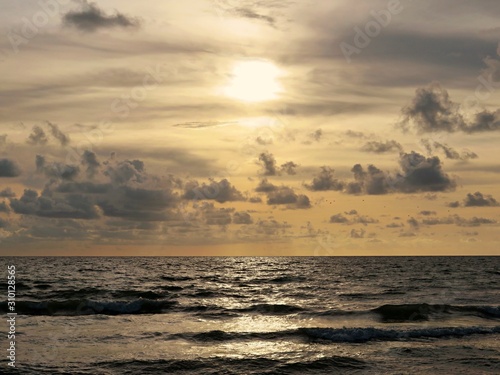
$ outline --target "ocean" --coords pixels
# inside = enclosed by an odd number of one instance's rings
[[[25,374],[121,374],[462,374],[500,374],[500,257],[105,257],[49,257],[27,258],[4,258],[6,276],[8,264],[16,266],[16,368],[10,368],[5,354],[0,362],[0,373]],[[0,306],[3,316],[8,312],[5,296]],[[7,297],[7,277],[1,284]],[[7,348],[7,341],[4,334],[1,343]]]

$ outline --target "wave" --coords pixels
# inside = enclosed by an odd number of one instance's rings
[[[56,293],[49,293],[44,301],[16,301],[16,309],[19,314],[30,315],[78,315],[101,314],[110,315],[133,314],[157,314],[175,312],[180,312],[214,318],[232,317],[250,314],[270,315],[274,316],[298,314],[305,317],[318,316],[323,317],[340,318],[348,316],[363,316],[386,323],[405,323],[454,318],[458,316],[473,316],[490,320],[500,319],[500,306],[472,306],[425,304],[385,304],[369,310],[313,310],[309,308],[294,305],[266,303],[256,304],[234,308],[227,308],[213,304],[199,304],[179,305],[175,299],[176,295],[168,292],[148,291],[120,290],[109,292],[92,288],[87,288],[78,290],[67,290]],[[191,298],[208,298],[218,296],[210,291],[200,290],[190,295]],[[0,312],[7,312],[7,302],[0,302]]]
[[[404,322],[429,320],[433,315],[444,314],[454,314],[478,316],[482,318],[500,318],[500,307],[490,306],[464,306],[441,304],[430,304],[422,303],[420,304],[406,304],[394,305],[386,304],[371,310],[370,311],[379,315],[384,322]]]
[[[182,339],[187,341],[200,342],[211,342],[257,340],[283,340],[297,338],[316,341],[321,340],[328,342],[341,343],[365,343],[371,341],[402,341],[414,339],[435,338],[460,337],[468,336],[476,334],[500,334],[500,326],[494,327],[439,327],[403,330],[395,329],[382,329],[369,327],[355,328],[301,328],[290,330],[271,332],[228,332],[217,330],[198,333],[183,333],[166,335],[165,340],[171,340]]]
[[[42,302],[28,301],[16,301],[16,312],[21,315],[91,315],[95,314],[112,315],[135,314],[143,314],[164,313],[172,309],[172,307],[178,303],[174,301],[158,300],[140,299],[129,301],[97,301],[85,299],[74,299],[63,301],[51,300]],[[0,304],[0,310],[6,312],[8,307],[5,301]]]

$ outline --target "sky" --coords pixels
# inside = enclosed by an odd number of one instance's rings
[[[0,255],[318,255],[500,255],[500,168],[498,148],[500,137],[500,3],[495,0],[378,0],[362,1],[332,0],[273,1],[195,0],[140,3],[135,1],[29,0],[20,2],[0,1]]]

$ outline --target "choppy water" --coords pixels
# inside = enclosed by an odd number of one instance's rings
[[[17,369],[12,373],[29,374],[334,374],[340,373],[371,374],[500,374],[500,257],[310,258],[263,258],[225,257],[220,258],[4,258],[8,264],[15,264],[17,271]],[[0,304],[1,312],[6,313],[6,300]],[[1,360],[2,369],[6,368],[7,360]]]

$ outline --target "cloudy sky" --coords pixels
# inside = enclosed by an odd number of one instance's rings
[[[359,1],[335,0],[270,1],[199,0],[148,2],[147,6],[137,1],[29,0],[18,2],[0,0],[0,254],[7,255],[416,255],[443,254],[500,255],[500,167],[498,147],[500,139],[500,5],[497,0],[382,0]]]

